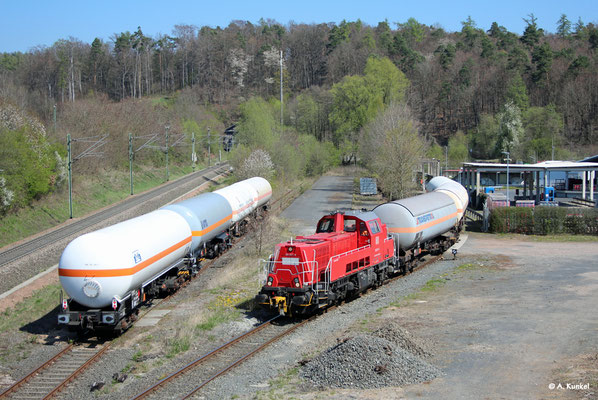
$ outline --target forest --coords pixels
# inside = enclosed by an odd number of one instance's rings
[[[373,27],[358,20],[315,24],[279,23],[273,20],[233,21],[225,28],[176,24],[171,35],[146,36],[141,29],[113,34],[109,41],[98,39],[89,44],[72,37],[60,40],[49,47],[36,47],[24,53],[0,53],[0,107],[17,109],[23,115],[43,125],[48,133],[44,166],[55,170],[64,156],[64,137],[67,131],[76,136],[109,133],[119,144],[112,166],[121,168],[126,158],[126,130],[140,135],[167,123],[180,132],[221,132],[227,125],[238,123],[242,155],[248,156],[251,150],[262,149],[272,158],[274,168],[290,168],[286,161],[294,153],[293,146],[304,149],[302,160],[286,175],[317,173],[338,162],[327,157],[359,156],[365,165],[379,172],[385,167],[371,157],[378,152],[372,143],[397,142],[391,136],[373,141],[377,129],[387,125],[390,132],[413,132],[424,156],[448,161],[453,167],[468,159],[499,159],[508,150],[515,161],[534,162],[550,159],[574,159],[596,152],[598,133],[598,26],[561,15],[554,33],[543,30],[532,13],[523,17],[527,25],[521,36],[494,22],[488,27],[480,27],[469,17],[462,21],[460,32],[446,32],[442,27],[425,25],[412,18],[404,22],[381,21]],[[0,129],[24,132],[31,128],[3,123]],[[395,110],[407,124],[394,121],[388,110]],[[19,135],[0,140],[18,147]],[[58,127],[51,128],[57,112]],[[397,189],[382,185],[387,192]],[[282,81],[283,108],[280,103]]]

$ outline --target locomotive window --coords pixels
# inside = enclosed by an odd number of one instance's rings
[[[321,221],[320,221],[319,225],[318,225],[316,233],[331,232],[333,232],[334,228],[334,220],[332,219],[325,219]]]
[[[361,236],[369,236],[369,233],[366,226],[364,222],[360,222],[360,232]]]
[[[364,265],[365,260],[364,259],[360,259],[359,261],[359,265],[360,269],[362,267],[364,267],[365,263]]]
[[[369,226],[372,233],[372,234],[376,234],[380,232],[381,231],[379,226],[377,222],[377,221],[373,220],[375,221],[369,221]]]
[[[358,262],[356,261],[354,262],[353,263],[353,269],[357,269],[358,267]]]
[[[346,272],[350,272],[351,270],[351,263],[347,263],[346,266]]]
[[[347,232],[355,232],[356,226],[356,221],[354,220],[345,220],[344,223],[344,230]]]
[[[365,266],[369,266],[370,264],[370,258],[369,256],[365,258]]]

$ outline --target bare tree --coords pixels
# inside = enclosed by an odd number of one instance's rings
[[[387,109],[362,129],[361,134],[361,157],[368,168],[377,175],[380,189],[392,198],[402,198],[411,194],[418,185],[414,180],[414,173],[425,150],[425,141],[419,136],[416,122],[407,104],[391,104]]]

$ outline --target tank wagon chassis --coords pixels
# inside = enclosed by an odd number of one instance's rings
[[[259,221],[267,210],[272,191],[269,183],[264,178],[252,178],[212,192],[202,195],[79,237],[69,244],[63,253],[59,265],[60,279],[68,298],[61,293],[58,324],[77,332],[96,331],[121,332],[127,329],[138,319],[141,305],[151,305],[152,300],[160,296],[172,294],[202,272],[208,266],[201,266],[205,259],[214,259],[233,245],[234,239],[243,236],[254,221]]]

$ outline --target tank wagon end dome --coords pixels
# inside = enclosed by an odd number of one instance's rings
[[[439,191],[448,193],[449,192],[456,196],[459,200],[456,205],[461,211],[462,214],[467,207],[469,202],[469,196],[464,186],[457,182],[453,180],[442,176],[438,176],[431,179],[426,185],[426,190],[429,192]]]

